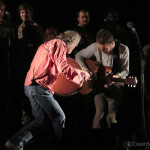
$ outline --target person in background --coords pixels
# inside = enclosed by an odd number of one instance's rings
[[[86,47],[91,44],[91,43],[95,41],[95,31],[93,29],[95,28],[93,28],[91,23],[90,22],[90,12],[86,9],[80,9],[77,13],[77,19],[78,23],[74,28],[73,30],[77,31],[81,36],[82,39],[81,40],[79,44],[75,49],[73,53],[70,55],[73,59],[75,58],[75,54],[82,49]]]
[[[129,48],[130,46],[130,42],[129,42],[130,40],[128,31],[123,27],[120,25],[119,20],[119,15],[116,9],[114,8],[110,8],[107,12],[105,18],[104,17],[104,22],[102,28],[104,28],[110,30],[113,34],[115,39],[119,40],[122,43],[128,46]]]
[[[52,26],[48,26],[45,30],[44,41],[50,41],[50,40],[55,38],[59,33],[58,29],[56,27]]]
[[[62,129],[65,125],[65,115],[62,109],[57,101],[54,97],[53,85],[54,85],[57,79],[59,74],[61,73],[65,75],[67,79],[72,81],[81,86],[83,80],[87,81],[90,77],[90,74],[88,72],[74,68],[67,63],[66,54],[70,54],[73,50],[78,44],[81,38],[77,32],[68,30],[58,36],[54,39],[44,43],[38,48],[36,53],[33,59],[29,70],[26,76],[24,86],[25,93],[29,100],[31,104],[33,116],[34,116],[34,120],[29,123],[25,126],[13,136],[7,140],[5,146],[8,150],[12,150],[23,149],[29,142],[31,143],[34,138],[38,137],[39,134],[45,132],[42,130],[48,131],[46,127],[50,127],[52,124],[52,128],[58,140],[60,140],[62,135]],[[60,144],[57,142],[56,146]],[[64,86],[66,85],[61,85]]]
[[[77,11],[77,19],[76,17],[77,23],[73,29],[73,30],[78,32],[80,34],[81,38],[81,40],[77,47],[74,50],[69,56],[73,59],[75,59],[75,56],[78,52],[86,47],[95,41],[95,36],[96,30],[92,22],[91,21],[91,16],[89,10],[85,9],[82,8]],[[74,101],[76,105],[76,110],[73,111],[78,113],[76,113],[76,115],[77,121],[73,124],[75,124],[74,126],[81,128],[91,128],[90,116],[92,110],[91,105],[92,95],[93,97],[92,93],[91,93],[87,95],[83,95],[78,92],[72,99],[71,97],[72,103],[74,99]],[[75,104],[72,109],[72,110],[75,109]],[[70,106],[69,108],[71,108]]]
[[[25,3],[20,4],[19,8],[18,9],[21,21],[22,21],[18,28],[18,34],[16,58],[17,59],[16,70],[16,74],[18,77],[17,86],[16,88],[20,90],[18,96],[18,97],[21,101],[22,109],[22,125],[24,125],[30,121],[32,120],[32,115],[30,105],[25,95],[24,94],[24,86],[23,88],[24,79],[26,75],[26,73],[30,66],[30,64],[35,53],[37,48],[44,42],[44,32],[41,26],[33,20],[34,10],[33,6],[29,3],[23,2]]]

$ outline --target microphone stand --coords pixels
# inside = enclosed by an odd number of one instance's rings
[[[141,83],[141,98],[140,96],[141,100],[141,104],[140,102],[141,106],[141,120],[142,136],[143,136],[142,139],[145,143],[146,140],[146,142],[148,141],[147,136],[146,128],[145,117],[144,102],[144,97],[145,99],[144,94],[144,69],[146,60],[144,55],[143,52],[141,45],[141,43],[139,39],[138,35],[134,27],[134,30],[131,31],[135,34],[134,35],[136,40],[138,51],[139,49],[140,55],[141,71],[140,77]]]

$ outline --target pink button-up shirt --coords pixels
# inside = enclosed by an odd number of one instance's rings
[[[57,80],[59,73],[61,73],[65,75],[68,80],[71,80],[77,84],[79,84],[80,85],[82,81],[85,76],[82,70],[76,69],[67,63],[66,56],[67,49],[66,45],[62,40],[58,39],[54,39],[41,45],[38,49],[34,57],[29,70],[26,77],[25,82],[25,86],[27,86],[31,85],[33,81],[35,81],[39,84],[43,86],[47,89],[52,93],[54,94],[54,92],[52,88],[55,83],[56,79]]]

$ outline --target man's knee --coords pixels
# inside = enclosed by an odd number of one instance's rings
[[[102,119],[104,115],[104,111],[102,110],[100,110],[96,112],[95,118],[99,120],[101,120]]]
[[[94,100],[103,99],[104,97],[104,93],[100,93],[96,95],[95,94]]]
[[[113,123],[117,123],[116,117],[116,113],[115,112],[111,113],[113,112],[107,114],[107,120],[109,120]]]
[[[101,94],[95,95],[94,100],[96,109],[102,110],[103,108],[104,110],[104,97],[102,93]]]

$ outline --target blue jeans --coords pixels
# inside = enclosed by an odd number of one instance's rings
[[[54,131],[58,139],[62,138],[61,137],[62,132],[62,128],[64,128],[65,120],[65,115],[63,111],[57,102],[54,98],[52,93],[51,93],[42,86],[40,85],[37,85],[33,86],[25,86],[24,88],[26,96],[29,98],[31,105],[32,109],[32,113],[35,119],[25,126],[20,130],[13,136],[9,139],[9,141],[21,148],[22,148],[31,141],[38,135],[45,124],[49,123],[49,119],[50,120],[53,126]]]

